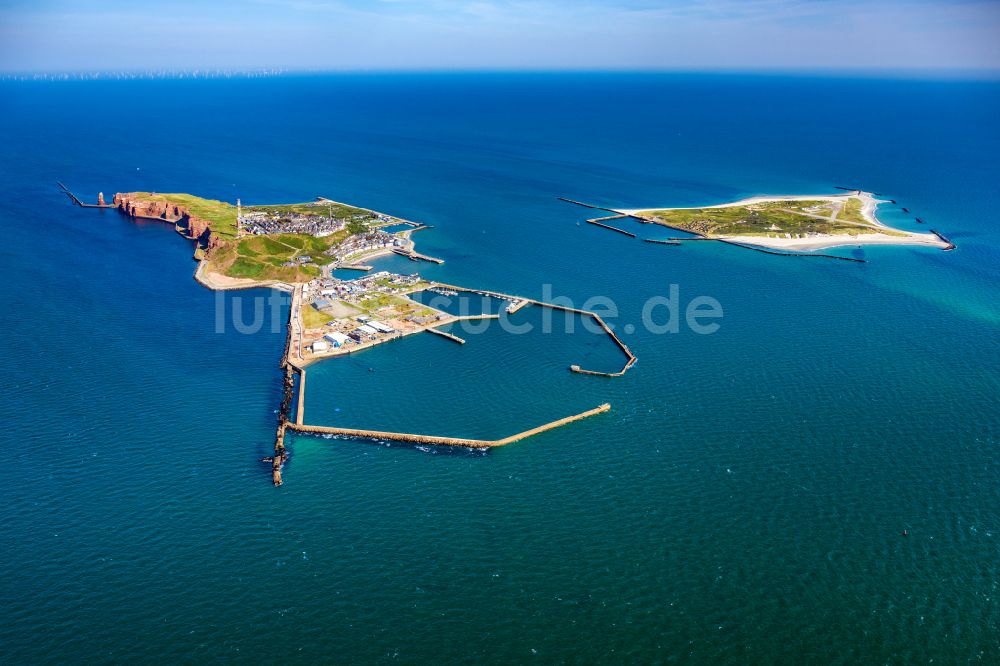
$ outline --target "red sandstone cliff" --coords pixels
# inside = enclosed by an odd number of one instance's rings
[[[167,201],[150,200],[132,193],[115,193],[113,201],[114,205],[122,212],[132,217],[159,220],[173,224],[181,224],[187,228],[187,235],[190,239],[199,241],[210,250],[221,245],[221,239],[215,234],[211,233],[210,223],[205,219],[192,215],[184,208]]]

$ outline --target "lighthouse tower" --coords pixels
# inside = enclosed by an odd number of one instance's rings
[[[240,236],[242,231],[241,216],[241,203],[239,198],[237,198],[237,236]]]

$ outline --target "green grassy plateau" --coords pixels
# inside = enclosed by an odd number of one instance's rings
[[[863,233],[879,233],[887,235],[906,236],[902,232],[874,225],[862,216],[862,200],[852,196],[833,201],[821,200],[775,201],[735,206],[689,209],[644,210],[638,214],[652,221],[710,237],[729,236],[771,236],[824,234],[833,235],[855,235]]]

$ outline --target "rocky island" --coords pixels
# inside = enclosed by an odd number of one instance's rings
[[[499,319],[500,314],[452,315],[409,298],[415,292],[432,291],[452,297],[463,291],[508,301],[503,313],[509,316],[529,305],[557,309],[593,319],[626,356],[623,368],[616,372],[586,370],[575,364],[569,368],[577,374],[621,377],[637,359],[598,314],[519,296],[427,281],[417,273],[406,275],[375,270],[362,262],[392,252],[416,261],[444,262],[415,252],[411,234],[429,226],[321,197],[307,203],[246,206],[184,194],[137,192],[115,194],[110,205],[100,193],[97,204],[85,204],[60,183],[63,191],[75,204],[88,208],[113,208],[132,219],[156,220],[172,225],[177,233],[194,242],[194,258],[199,262],[194,279],[214,291],[268,287],[292,294],[284,356],[284,390],[276,432],[274,456],[265,460],[272,465],[274,485],[282,484],[281,467],[287,456],[284,444],[286,428],[304,432],[482,448],[502,446],[610,409],[608,404],[500,439],[480,440],[305,424],[304,417],[306,367],[317,360],[353,353],[416,333],[431,332],[462,345],[466,340],[439,328],[468,319]],[[333,276],[336,269],[353,269],[367,274],[347,280]],[[293,409],[294,375],[298,374],[297,407]]]
[[[276,282],[296,283],[308,281],[322,275],[321,265],[334,269],[393,251],[410,255],[413,245],[409,233],[426,227],[408,220],[322,198],[307,203],[245,206],[183,194],[133,192],[116,194],[111,205],[130,217],[157,220],[172,224],[179,233],[196,242],[195,257],[202,262],[197,279],[214,288],[268,286]],[[388,233],[385,228],[399,228],[393,233]]]

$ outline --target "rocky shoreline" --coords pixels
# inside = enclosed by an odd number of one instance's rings
[[[161,201],[139,198],[136,193],[115,193],[113,200],[113,206],[123,213],[133,218],[156,220],[172,224],[179,230],[184,229],[186,237],[199,243],[200,247],[209,250],[219,246],[222,242],[220,237],[212,232],[211,225],[209,221],[194,215],[185,207],[166,200]]]

